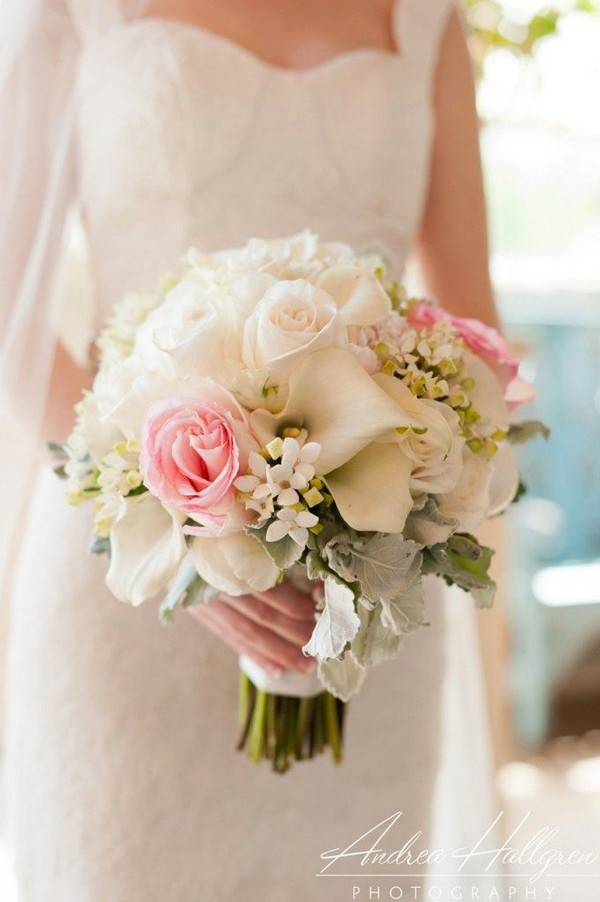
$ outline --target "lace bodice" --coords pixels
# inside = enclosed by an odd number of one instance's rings
[[[251,236],[276,237],[310,228],[326,239],[346,240],[358,250],[378,249],[388,257],[391,275],[399,277],[418,229],[426,198],[434,123],[432,96],[439,42],[454,0],[396,0],[392,12],[395,52],[368,48],[347,51],[304,72],[285,70],[264,61],[229,40],[182,21],[141,17],[145,0],[36,0],[30,7],[14,5],[15,39],[0,38],[0,185],[6,186],[0,209],[0,403],[34,432],[40,421],[52,371],[57,335],[80,362],[85,361],[91,336],[123,292],[147,290],[192,244],[209,249],[243,243]],[[57,273],[65,220],[77,200],[90,252]],[[20,9],[30,26],[19,32]]]
[[[431,93],[436,47],[450,0],[398,0],[393,16],[396,53],[371,48],[352,50],[305,71],[286,70],[265,62],[231,41],[181,21],[150,18],[125,22],[112,19],[86,42],[80,59],[77,146],[80,200],[89,237],[98,295],[104,308],[126,290],[145,288],[191,244],[209,249],[245,242],[250,235],[273,237],[310,227],[326,238],[346,240],[360,249],[381,248],[399,275],[416,232],[425,200],[433,125]]]

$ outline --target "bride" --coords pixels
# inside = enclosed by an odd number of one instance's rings
[[[140,0],[3,0],[0,128],[3,384],[29,429],[59,439],[69,431],[71,407],[91,377],[82,359],[88,339],[123,293],[152,283],[191,243],[210,250],[311,228],[322,236],[386,254],[392,275],[400,279],[409,253],[416,252],[428,289],[448,310],[496,323],[487,265],[486,231],[472,76],[460,17],[451,0]],[[121,605],[105,590],[103,561],[86,556],[87,512],[66,506],[60,485],[44,462],[27,485],[28,506],[12,590],[6,759],[10,822],[21,902],[197,902],[204,900],[291,901],[366,898],[376,878],[354,858],[324,872],[322,853],[343,849],[400,811],[382,847],[397,850],[417,833],[419,849],[441,848],[448,854],[436,880],[449,894],[451,849],[476,843],[495,815],[471,602],[432,581],[427,592],[430,627],[406,638],[401,656],[375,671],[349,711],[345,764],[337,770],[325,756],[278,779],[265,767],[255,767],[232,749],[237,678],[236,652],[244,651],[273,672],[306,666],[300,649],[311,631],[311,603],[285,586],[257,598],[221,599],[164,630],[151,603],[140,612]],[[77,209],[86,241],[85,293],[69,294],[57,263],[70,214]],[[407,897],[436,877],[431,868],[403,866],[392,879],[381,876],[382,899],[393,882]],[[83,296],[93,296],[94,312],[86,319]]]

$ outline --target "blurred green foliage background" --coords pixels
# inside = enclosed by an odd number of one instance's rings
[[[486,54],[492,49],[503,48],[520,55],[529,55],[539,42],[556,33],[561,17],[574,12],[581,12],[596,16],[600,15],[600,0],[573,0],[547,4],[532,12],[527,13],[527,8],[532,9],[532,3],[503,2],[499,0],[462,0],[470,33],[470,48],[479,73],[481,73]]]

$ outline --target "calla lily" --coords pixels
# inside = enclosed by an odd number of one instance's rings
[[[391,533],[401,533],[413,505],[410,489],[411,462],[397,444],[370,444],[340,468],[328,474],[326,478],[327,484],[343,519],[353,528],[360,531],[377,531]]]
[[[405,384],[398,378],[381,373],[377,373],[372,378],[375,383],[382,388],[420,429],[426,429],[428,441],[437,445],[448,453],[452,447],[453,437],[453,432],[448,419],[444,412],[447,406],[436,402],[417,398]]]
[[[266,591],[276,585],[280,572],[278,568],[257,539],[242,532],[216,537],[196,537],[191,544],[191,554],[198,573],[206,582],[221,592],[233,596],[243,595],[253,591],[258,592]]]
[[[110,534],[111,558],[106,580],[108,588],[119,600],[128,602],[136,606],[153,597],[164,588],[175,574],[186,551],[185,542],[181,530],[181,523],[151,493],[145,493],[126,500]]]
[[[392,308],[390,299],[376,276],[363,266],[339,265],[328,269],[317,279],[317,285],[328,293],[334,300],[347,325],[368,326],[385,320],[391,312]]]
[[[316,353],[301,362],[290,377],[288,403],[282,412],[275,415],[263,409],[251,413],[250,422],[254,434],[265,445],[288,424],[305,428],[311,440],[321,445],[321,453],[315,465],[318,475],[324,475],[339,468],[373,441],[390,441],[396,429],[424,428],[424,423],[406,411],[366,373],[352,351],[340,348],[331,348]]]

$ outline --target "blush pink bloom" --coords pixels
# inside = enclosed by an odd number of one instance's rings
[[[190,528],[185,531],[214,535],[220,532],[236,506],[234,482],[240,473],[241,456],[239,436],[240,428],[245,432],[245,424],[234,416],[231,411],[215,400],[200,400],[192,398],[172,398],[154,404],[149,411],[143,427],[140,467],[147,488],[166,505],[186,514],[200,525],[201,529]],[[242,437],[242,445],[247,444],[248,434]],[[232,397],[234,409],[238,406]]]
[[[506,341],[497,330],[476,319],[453,316],[442,309],[423,302],[411,306],[407,315],[408,322],[414,328],[431,326],[440,321],[448,322],[457,329],[466,346],[489,366],[498,378],[505,393],[505,401],[509,407],[516,407],[529,402],[535,398],[535,391],[530,384],[518,376],[519,359],[512,355]]]

